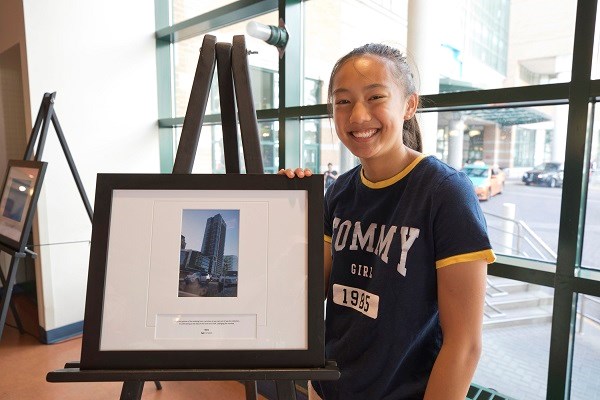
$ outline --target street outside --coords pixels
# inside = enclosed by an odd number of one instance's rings
[[[518,179],[511,178],[506,181],[503,193],[495,196],[489,200],[479,202],[486,216],[493,246],[497,253],[507,253],[500,244],[501,240],[498,227],[501,226],[502,220],[493,216],[503,216],[504,203],[511,203],[516,205],[515,219],[524,221],[554,252],[557,252],[562,189],[539,186],[527,186]],[[595,269],[600,269],[600,210],[600,184],[594,184],[589,187],[588,193],[582,264]],[[533,254],[531,258],[537,258]]]

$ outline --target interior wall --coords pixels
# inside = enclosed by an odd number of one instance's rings
[[[17,43],[8,49],[0,53],[0,176],[4,177],[6,171],[7,161],[11,159],[22,159],[26,144],[25,135],[25,122],[23,104],[23,94],[20,55],[19,45]]]
[[[31,101],[26,113],[35,120],[44,93],[56,91],[55,110],[89,200],[93,205],[96,174],[100,172],[159,172],[154,6],[154,2],[145,0],[88,2],[73,0],[58,0],[54,1],[22,0],[26,41],[27,91],[25,96]],[[37,274],[41,328],[47,332],[79,324],[83,321],[91,231],[91,224],[55,132],[51,126],[41,160],[49,162],[37,210],[39,229],[38,248],[40,268]]]
[[[22,159],[26,148],[26,127],[24,111],[23,87],[20,45],[16,44],[0,53],[0,185],[4,182],[7,166],[9,160]],[[21,283],[34,280],[35,271],[31,262],[22,262],[19,267],[16,282]],[[0,257],[0,264],[6,277],[10,263],[10,258],[8,254],[3,253]]]
[[[22,159],[27,139],[27,127],[30,122],[30,117],[26,111],[29,103],[26,94],[26,62],[24,49],[25,37],[22,5],[21,0],[2,0],[0,4],[0,184],[2,184],[5,177],[8,159]],[[28,280],[34,280],[34,272],[33,263],[28,260],[27,264],[21,264],[16,281],[21,282]],[[11,259],[8,254],[0,252],[0,263],[6,276]]]

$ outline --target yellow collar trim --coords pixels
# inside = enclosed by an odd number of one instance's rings
[[[403,178],[415,168],[418,163],[426,157],[427,155],[421,154],[412,162],[404,169],[396,175],[392,177],[382,181],[376,182],[372,182],[367,179],[364,175],[364,170],[361,168],[360,174],[362,183],[366,186],[372,189],[379,189],[384,188],[390,186],[394,184]]]

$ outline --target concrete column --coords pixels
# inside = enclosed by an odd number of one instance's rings
[[[440,28],[440,20],[441,0],[408,0],[407,55],[415,76],[416,89],[419,94],[437,94],[439,90],[439,70]],[[417,115],[423,138],[423,152],[430,154],[434,153],[436,148],[438,118],[436,113],[425,113]]]
[[[565,162],[566,142],[568,119],[568,108],[565,106],[556,106],[556,112],[554,116],[554,133],[551,148],[552,153],[550,161],[554,161]]]
[[[447,163],[451,166],[457,169],[461,169],[463,164],[463,154],[464,132],[465,125],[463,119],[457,114],[454,119],[450,123],[450,130],[448,136],[448,158]]]
[[[535,134],[535,140],[534,155],[533,166],[538,165],[545,161],[545,153],[546,129],[536,129]],[[555,160],[554,155],[552,153],[550,162]],[[554,147],[551,149],[554,154]],[[555,139],[556,141],[556,136]]]

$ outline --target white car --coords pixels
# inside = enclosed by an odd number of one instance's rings
[[[198,284],[203,283],[207,283],[210,279],[210,275],[205,272],[201,271],[199,272],[195,272],[190,274],[186,276],[185,280],[188,284],[189,283],[197,282]]]

